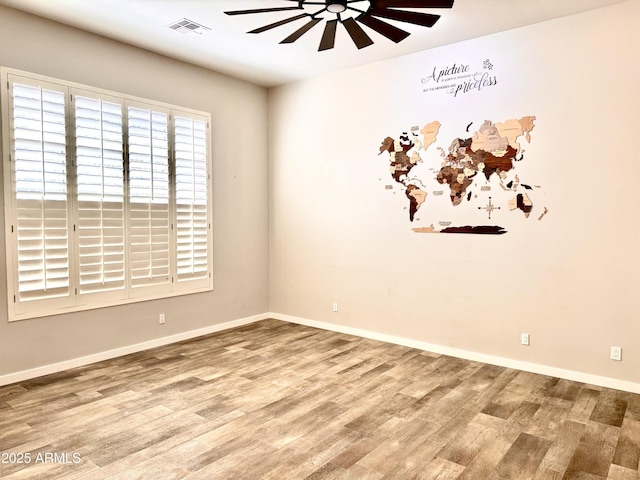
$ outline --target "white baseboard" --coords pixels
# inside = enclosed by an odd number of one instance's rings
[[[534,373],[640,394],[640,384],[636,383],[538,364],[489,355],[376,332],[362,329],[270,312],[243,318],[203,328],[119,348],[57,363],[0,376],[0,386],[6,385],[110,359],[229,329],[249,324],[270,318],[317,328],[410,347],[431,352]]]
[[[632,382],[605,377],[533,363],[526,362],[448,347],[367,330],[280,314],[271,312],[266,317],[327,330],[400,345],[436,353],[465,359],[515,369],[579,382],[609,388],[635,393],[640,393],[640,384]]]
[[[245,325],[269,318],[268,314],[260,314],[206,327],[148,341],[65,361],[40,367],[0,376],[0,386],[6,385],[82,366],[162,346],[237,327]]]

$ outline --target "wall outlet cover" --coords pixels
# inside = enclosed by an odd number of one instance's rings
[[[621,361],[621,354],[622,348],[618,346],[611,346],[610,355],[611,360],[620,361]]]

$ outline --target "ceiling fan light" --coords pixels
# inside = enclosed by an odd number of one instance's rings
[[[344,1],[328,1],[327,4],[327,11],[331,12],[332,13],[340,13],[345,12],[347,8],[346,3],[348,2]]]

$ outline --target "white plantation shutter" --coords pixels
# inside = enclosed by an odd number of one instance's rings
[[[69,229],[66,156],[66,88],[55,85],[34,82],[13,76],[10,97],[11,138],[13,167],[12,176],[14,189],[13,214],[6,217],[13,223],[15,256],[13,260],[14,270],[14,289],[16,312],[22,313],[40,309],[40,301],[47,301],[52,308],[68,305],[70,301]]]
[[[129,277],[133,291],[131,295],[137,295],[136,289],[143,291],[148,287],[152,287],[156,290],[168,291],[171,287],[170,208],[169,173],[169,112],[152,109],[137,105],[128,105],[128,154],[129,176]]]
[[[209,114],[168,105],[0,67],[0,94],[4,183],[7,292],[9,321],[24,319],[212,290],[212,213]]]
[[[74,106],[76,157],[77,237],[78,247],[78,293],[82,295],[100,292],[121,291],[120,298],[125,292],[125,242],[123,116],[121,103],[74,90]]]
[[[210,271],[210,236],[208,202],[208,170],[207,121],[179,114],[175,116],[175,184],[176,218],[176,240],[177,282],[208,280]]]

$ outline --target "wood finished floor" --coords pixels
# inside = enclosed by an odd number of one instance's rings
[[[373,479],[510,480],[640,480],[640,395],[433,354],[419,350],[267,319],[258,323],[0,388],[0,477],[8,479],[195,479],[218,480]],[[31,463],[17,464],[15,454],[28,454]]]

